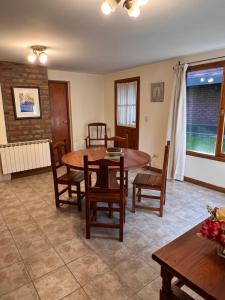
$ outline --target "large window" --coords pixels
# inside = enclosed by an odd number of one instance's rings
[[[187,153],[193,155],[223,160],[225,157],[225,148],[224,125],[225,90],[223,86],[224,84],[224,79],[225,61],[217,63],[191,67],[188,69],[187,76]]]

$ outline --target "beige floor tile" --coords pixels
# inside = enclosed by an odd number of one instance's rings
[[[150,300],[148,299],[155,300],[159,300],[159,291],[162,285],[162,282],[161,277],[159,277],[157,278],[137,293],[137,296],[142,300]]]
[[[94,254],[81,257],[74,261],[73,261],[67,265],[76,278],[81,285],[82,286],[89,282],[91,280],[98,275],[103,274],[109,271],[109,268],[97,255]]]
[[[31,239],[33,238],[31,237],[28,239],[23,240],[23,242],[24,243],[17,245],[20,253],[23,259],[25,259],[29,257],[51,248],[51,245],[47,239],[43,236],[42,236],[35,239]]]
[[[124,243],[119,243],[118,240],[108,239],[99,239],[95,238],[97,239],[86,240],[85,243],[95,251],[101,258],[101,259],[111,267],[112,267],[116,265],[120,262],[132,256],[133,254],[132,250],[127,247],[126,247]]]
[[[35,286],[41,299],[42,300],[58,300],[70,294],[74,291],[81,287],[80,286],[71,273],[65,266],[63,266],[38,279],[34,281]]]
[[[71,226],[71,224],[66,224],[62,225],[58,225],[54,227],[52,227],[50,231],[45,231],[46,235],[53,246],[57,246],[68,241],[72,240],[72,239],[77,237],[76,229]]]
[[[81,287],[80,289],[79,289],[71,294],[67,296],[64,298],[62,299],[65,300],[88,300],[90,299]]]
[[[13,243],[0,247],[0,268],[3,268],[9,265],[11,265],[19,261],[21,261],[21,257],[14,243]]]
[[[23,211],[24,212],[18,215],[10,215],[4,216],[4,219],[9,228],[9,229],[16,228],[19,226],[24,226],[28,225],[33,222],[33,220],[27,212]]]
[[[114,272],[110,272],[99,276],[95,277],[95,279],[87,284],[84,288],[85,291],[92,300],[123,300],[128,299],[131,294],[132,294],[131,290],[121,282]]]
[[[35,255],[28,258],[24,261],[27,269],[31,278],[32,279],[36,279],[56,269],[64,264],[60,257],[58,255],[52,247],[51,249],[41,252]]]
[[[11,292],[1,297],[1,300],[39,300],[39,298],[34,287],[32,283],[28,284],[27,284],[14,291]]]
[[[9,230],[5,227],[5,230],[2,230],[0,233],[0,247],[2,247],[12,244],[14,244],[14,242],[11,234]]]
[[[138,254],[140,251],[142,249],[147,246],[151,246],[150,245],[152,242],[152,240],[145,235],[140,231],[136,229],[131,230],[133,231],[127,232],[124,236],[124,243],[127,247],[131,249],[134,254]],[[134,242],[135,240],[135,244]]]
[[[224,194],[212,191],[183,182],[168,182],[166,203],[163,218],[159,218],[158,213],[143,211],[137,211],[134,215],[126,209],[126,223],[124,229],[124,243],[118,243],[118,230],[102,229],[93,229],[91,240],[85,240],[85,210],[80,214],[76,207],[66,206],[56,210],[54,200],[52,174],[51,172],[14,180],[6,183],[0,183],[0,196],[1,200],[0,213],[0,248],[5,246],[4,253],[0,259],[4,265],[9,259],[13,262],[17,256],[13,246],[6,252],[7,248],[14,244],[14,238],[21,254],[26,259],[33,255],[38,257],[38,253],[47,251],[54,246],[57,253],[63,258],[66,263],[77,262],[79,267],[77,272],[86,277],[82,270],[87,265],[81,258],[87,256],[87,247],[111,268],[116,270],[111,277],[106,274],[110,272],[102,273],[101,267],[97,268],[93,267],[94,274],[101,272],[85,285],[94,299],[125,299],[128,294],[131,300],[149,299],[149,297],[158,297],[160,288],[154,278],[152,272],[159,276],[159,265],[151,259],[152,252],[205,219],[208,215],[206,208],[206,204],[219,207],[224,205]],[[4,274],[0,283],[0,295],[3,291],[7,293],[13,290],[18,291],[13,297],[26,294],[20,286],[27,282],[21,283],[21,277],[18,270],[12,271],[12,264],[6,268],[0,269],[2,273],[2,269],[16,278],[6,284]],[[58,291],[49,299],[66,298],[80,297],[79,292],[69,288],[66,293]],[[118,290],[122,289],[128,291],[119,295],[108,287],[110,280]],[[52,289],[47,279],[43,284],[46,294],[45,299],[49,298],[47,288]],[[138,170],[131,170],[128,177],[131,182]],[[130,183],[128,205],[131,206],[132,187]],[[58,270],[56,269],[34,281],[39,280]],[[48,264],[55,266],[53,259],[46,263],[48,269]],[[107,215],[103,219],[108,220]],[[39,272],[39,266],[35,271]],[[101,294],[99,288],[103,289]]]
[[[74,238],[76,239],[72,239],[72,240],[62,244],[55,248],[65,263],[68,263],[78,258],[92,253],[92,252],[83,242],[81,238]]]
[[[30,281],[30,279],[23,263],[15,263],[15,264],[0,270],[0,296],[4,294],[8,293],[24,285]]]
[[[113,269],[124,283],[126,283],[134,292],[137,291],[142,288],[149,282],[153,281],[158,275],[156,271],[154,269],[141,259],[137,257],[138,258],[129,258],[120,263]]]

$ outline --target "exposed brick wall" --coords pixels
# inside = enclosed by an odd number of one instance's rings
[[[50,106],[48,94],[48,83],[47,68],[42,66],[24,64],[8,62],[0,62],[0,82],[2,91],[3,105],[5,117],[8,142],[12,142],[33,140],[51,138],[51,129],[50,110]],[[41,115],[42,115],[41,119],[30,119],[16,120],[14,113],[12,90],[10,89],[13,87],[19,87],[17,86],[32,87],[39,87],[40,89]]]
[[[210,85],[206,85],[187,87],[187,123],[202,125],[217,125],[218,121],[218,116],[220,99],[221,89],[221,84],[214,84]]]

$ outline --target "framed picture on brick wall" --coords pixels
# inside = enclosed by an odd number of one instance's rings
[[[12,91],[14,106],[15,118],[18,119],[26,119],[41,118],[40,94],[40,92],[39,87],[14,87],[13,86]]]
[[[159,82],[157,83],[152,83],[151,86],[151,102],[163,102],[164,100],[164,84],[165,86],[164,82]]]

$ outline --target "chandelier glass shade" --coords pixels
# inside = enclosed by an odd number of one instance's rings
[[[104,14],[108,15],[116,10],[117,6],[121,3],[119,2],[123,2],[123,6],[127,11],[128,15],[131,17],[138,17],[140,14],[140,8],[145,5],[148,1],[149,0],[104,0],[104,2],[102,4],[101,9]]]
[[[46,64],[48,59],[48,57],[46,53],[45,52],[47,48],[48,47],[42,46],[31,46],[32,51],[33,52],[29,54],[27,58],[30,63],[34,64],[37,60],[42,64]]]

